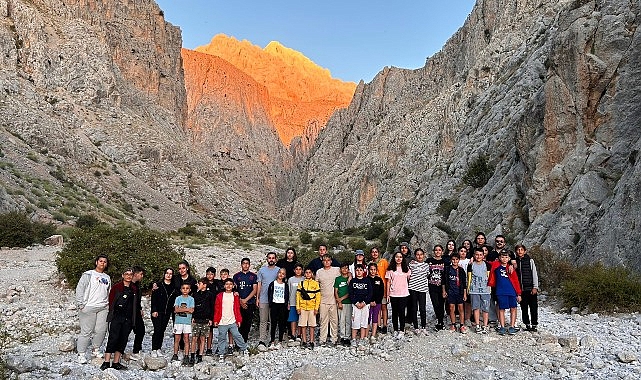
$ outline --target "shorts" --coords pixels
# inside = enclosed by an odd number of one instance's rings
[[[299,316],[299,327],[316,327],[316,315],[314,314],[314,310],[301,310],[301,312]]]
[[[499,308],[499,309],[503,310],[507,309],[516,308],[517,306],[517,298],[516,296],[506,295],[497,295],[497,301]]]
[[[210,330],[210,326],[206,323],[198,323],[194,322],[193,324],[192,322],[192,337],[196,338],[199,337],[205,337],[209,335]]]
[[[368,323],[369,318],[370,304],[366,304],[363,308],[359,309],[354,305],[352,309],[352,329],[368,328],[369,324]]]
[[[299,318],[299,316],[295,307],[295,305],[291,306],[290,307],[289,313],[288,317],[287,322],[298,322]]]
[[[186,334],[191,334],[192,330],[191,324],[174,324],[173,329],[173,334],[177,335]]]
[[[468,297],[471,301],[472,310],[475,310],[480,309],[481,311],[486,313],[489,312],[490,300],[490,294],[472,294]]]
[[[447,303],[450,304],[456,305],[460,304],[464,304],[463,295],[464,294],[448,292],[447,295]]]
[[[387,297],[383,297],[381,304],[386,305],[388,304]]]
[[[373,324],[378,324],[379,320],[379,316],[381,309],[381,304],[377,304],[374,306],[370,306],[369,318],[369,322]]]

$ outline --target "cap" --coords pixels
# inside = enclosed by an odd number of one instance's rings
[[[357,249],[355,252],[355,256],[362,255],[364,256],[364,251],[361,249]]]

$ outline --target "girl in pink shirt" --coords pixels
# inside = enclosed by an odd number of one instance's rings
[[[411,272],[401,252],[395,253],[392,261],[389,266],[385,276],[387,280],[387,297],[388,301],[391,305],[392,311],[392,320],[394,332],[394,337],[400,339],[404,336],[405,320],[405,311],[407,304],[407,297],[409,296],[408,283]]]

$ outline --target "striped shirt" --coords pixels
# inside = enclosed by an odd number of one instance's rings
[[[428,285],[429,269],[429,264],[425,262],[418,262],[413,260],[409,264],[410,269],[412,274],[409,280],[409,289],[420,292],[427,292],[429,289]]]

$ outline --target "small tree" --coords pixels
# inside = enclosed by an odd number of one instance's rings
[[[32,222],[26,214],[18,212],[10,212],[5,214],[0,215],[0,246],[19,247],[26,247],[34,243],[42,243],[48,237],[56,233],[56,228],[54,224],[36,222]]]
[[[463,177],[463,182],[466,184],[475,188],[481,188],[486,185],[492,176],[494,171],[494,166],[488,163],[488,159],[485,155],[481,155],[469,164],[468,168],[466,172]]]

